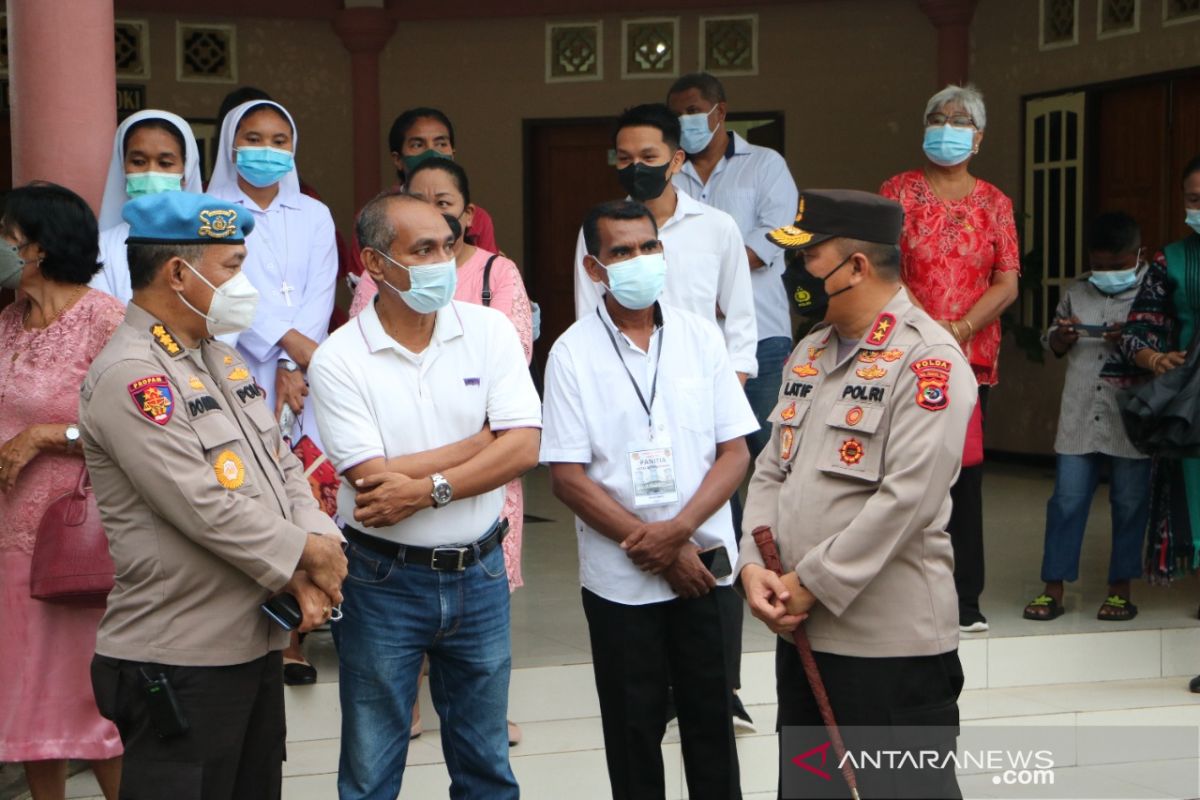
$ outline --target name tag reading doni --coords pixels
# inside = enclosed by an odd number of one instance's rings
[[[673,451],[669,443],[660,439],[653,442],[632,443],[629,448],[629,455],[634,496],[634,504],[636,508],[641,508],[672,504],[678,502],[678,498],[673,459]]]

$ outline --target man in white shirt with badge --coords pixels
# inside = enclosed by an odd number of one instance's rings
[[[668,269],[653,213],[639,202],[616,201],[593,208],[584,224],[587,275],[604,294],[597,304],[562,336],[551,350],[546,375],[545,426],[540,459],[550,465],[553,492],[576,513],[583,603],[588,620],[613,798],[664,797],[661,739],[665,730],[669,687],[674,687],[689,793],[692,798],[740,798],[738,761],[733,735],[723,622],[717,596],[731,592],[727,557],[735,548],[728,500],[750,463],[745,436],[758,428],[716,327],[695,313],[659,303]]]
[[[678,118],[663,104],[647,104],[628,109],[618,118],[614,140],[618,179],[631,200],[645,204],[654,217],[666,253],[667,273],[662,299],[673,306],[691,311],[721,327],[731,364],[742,382],[757,375],[755,306],[749,267],[742,237],[732,217],[677,190],[671,180],[684,164],[684,153],[680,146],[680,128]],[[587,272],[585,239],[581,230],[575,254],[575,294],[577,319],[593,312],[603,293]]]
[[[364,265],[381,289],[374,303],[328,338],[313,358],[308,377],[325,451],[343,478],[338,504],[349,546],[342,619],[333,630],[339,656],[343,724],[338,786],[340,800],[393,799],[400,793],[419,669],[427,652],[431,661],[430,686],[442,724],[453,797],[516,800],[519,791],[508,760],[507,703],[511,664],[509,591],[501,544],[506,528],[500,517],[504,485],[537,464],[540,406],[514,327],[494,309],[452,301],[456,280],[452,228],[431,205],[404,195],[384,195],[366,205],[356,224]]]
[[[755,306],[757,375],[745,381],[745,392],[761,428],[747,439],[752,459],[756,459],[770,438],[771,425],[767,418],[775,406],[782,381],[782,369],[792,349],[792,329],[787,294],[783,283],[785,251],[767,238],[768,233],[792,223],[798,203],[798,190],[782,155],[769,148],[752,145],[735,132],[726,129],[726,92],[718,79],[706,73],[693,73],[679,78],[669,89],[667,105],[680,119],[682,148],[688,158],[671,179],[676,190],[731,215],[744,239]],[[728,649],[733,686],[739,689],[743,611],[742,603],[731,603],[724,608],[735,646]],[[752,732],[753,723],[736,694],[734,700],[735,726]],[[742,510],[738,496],[732,499],[735,530],[740,541]]]

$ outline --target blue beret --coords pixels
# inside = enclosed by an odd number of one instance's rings
[[[178,191],[169,191],[137,197],[128,201],[123,208],[122,217],[131,226],[127,242],[134,244],[242,244],[255,225],[252,214],[242,206],[209,195]]]

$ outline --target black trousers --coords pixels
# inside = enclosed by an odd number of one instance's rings
[[[742,656],[744,618],[744,601],[735,591],[719,593],[718,599],[727,633],[726,648],[726,667],[729,675],[732,690],[741,689],[741,675],[740,671]],[[730,499],[736,545],[740,547],[744,509],[737,491]],[[731,564],[737,564],[738,550],[729,553]]]
[[[956,482],[951,488],[950,493],[953,505],[951,516],[947,526],[951,539],[955,562],[954,575],[960,609],[979,610],[979,599],[984,587],[985,580],[982,493],[983,465],[963,467]],[[979,386],[979,399],[981,411],[985,416],[989,386]]]
[[[956,740],[944,736],[946,729],[957,729],[959,722],[957,699],[963,685],[963,672],[956,650],[936,656],[866,658],[814,653],[836,719],[848,749],[875,749],[884,744],[887,748],[953,750]],[[796,649],[791,641],[778,640],[776,662],[781,764],[780,797],[849,797],[849,791],[839,770],[837,753],[829,747],[824,768],[833,778],[826,782],[793,765],[790,759],[830,741]],[[859,794],[865,798],[918,797],[961,797],[952,762],[947,769],[912,771],[856,770]],[[929,741],[915,741],[910,729],[900,741],[879,742],[881,731],[849,730],[869,726],[939,726]],[[790,779],[803,791],[784,793]],[[799,729],[784,730],[787,726],[805,726]]]
[[[245,664],[220,667],[169,666],[126,661],[95,655],[91,668],[93,688],[100,713],[116,724],[125,749],[119,800],[279,800],[286,735],[281,653],[275,652]],[[163,673],[171,684],[190,728],[187,734],[161,740],[153,730],[142,671],[153,678]]]
[[[635,606],[611,602],[583,588],[583,605],[588,621],[609,775],[614,800],[652,800],[665,797],[661,742],[665,732],[668,686],[674,689],[689,796],[695,800],[726,800],[740,798],[740,776],[731,718],[731,698],[724,660],[725,633],[717,597],[722,593],[734,594],[731,588],[717,588],[703,597]]]

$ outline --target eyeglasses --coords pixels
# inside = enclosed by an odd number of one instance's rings
[[[926,118],[926,122],[927,126],[945,126],[948,122],[951,126],[964,128],[971,127],[975,127],[975,123],[973,119],[970,115],[962,114],[948,115],[940,113],[931,113]]]

